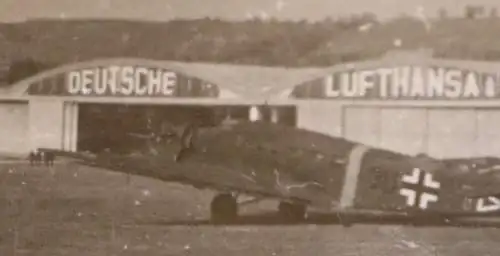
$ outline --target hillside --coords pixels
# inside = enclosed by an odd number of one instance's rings
[[[0,63],[11,63],[16,60],[30,58],[42,63],[54,63],[46,66],[104,57],[136,57],[193,62],[212,62],[236,64],[251,64],[269,66],[329,66],[341,62],[352,61],[377,56],[390,49],[397,48],[394,44],[395,40],[402,40],[401,48],[411,49],[420,47],[433,48],[437,57],[468,59],[500,60],[500,18],[467,19],[463,18],[450,18],[432,22],[431,30],[426,30],[423,22],[409,17],[403,17],[383,23],[377,22],[376,18],[369,15],[359,15],[340,20],[326,20],[314,23],[251,20],[243,22],[229,22],[211,19],[187,20],[178,20],[162,23],[113,20],[34,20],[22,23],[0,24]]]

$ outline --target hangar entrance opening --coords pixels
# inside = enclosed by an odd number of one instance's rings
[[[122,153],[128,153],[140,146],[144,141],[143,139],[135,138],[129,134],[149,134],[175,130],[196,118],[201,120],[204,125],[213,126],[217,125],[226,118],[244,120],[249,120],[250,106],[232,106],[169,105],[107,104],[79,104],[78,123],[78,131],[77,151],[101,152],[108,149],[113,152]],[[296,125],[296,113],[295,106],[281,106],[272,108],[277,109],[278,117],[278,122],[287,125]],[[271,113],[261,106],[262,112],[261,120],[272,121]]]

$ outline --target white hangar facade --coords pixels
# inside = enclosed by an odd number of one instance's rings
[[[70,150],[78,150],[80,108],[86,104],[113,104],[169,106],[193,105],[208,106],[258,106],[266,104],[274,110],[273,121],[279,120],[282,107],[293,108],[294,125],[334,136],[339,136],[369,145],[412,154],[425,153],[435,157],[500,156],[500,63],[435,59],[424,51],[409,52],[391,52],[378,59],[344,64],[327,68],[292,69],[173,62],[138,59],[105,59],[69,64],[39,74],[21,81],[0,92],[0,116],[2,123],[0,134],[0,152],[24,154],[37,147],[49,147]]]

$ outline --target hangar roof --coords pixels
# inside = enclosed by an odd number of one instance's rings
[[[69,64],[45,71],[16,83],[0,92],[0,95],[11,97],[22,97],[25,93],[31,84],[53,76],[73,70],[77,70],[99,66],[112,65],[137,65],[155,67],[168,69],[207,81],[219,86],[220,90],[232,94],[245,98],[258,99],[264,99],[270,97],[276,97],[291,90],[295,85],[306,80],[316,78],[323,69],[321,68],[298,68],[268,67],[244,65],[215,64],[211,63],[191,63],[171,61],[160,61],[144,59],[130,58],[111,58],[109,59],[99,59],[88,61]]]
[[[171,61],[163,61],[133,58],[115,58],[103,59],[67,64],[51,70],[45,71],[36,75],[18,82],[9,87],[0,90],[0,99],[23,99],[29,86],[46,78],[70,71],[109,65],[126,65],[162,68],[167,69],[206,81],[218,86],[223,96],[225,93],[239,98],[261,100],[287,98],[295,87],[305,82],[324,77],[336,72],[352,69],[369,69],[385,67],[392,65],[418,65],[421,61],[438,66],[447,66],[465,69],[480,70],[488,72],[497,72],[500,68],[500,62],[452,60],[436,59],[432,58],[432,53],[423,49],[408,51],[398,50],[389,52],[381,58],[352,63],[347,63],[324,68],[299,68],[271,67],[207,63],[195,63]]]

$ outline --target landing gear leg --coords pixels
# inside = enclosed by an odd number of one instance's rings
[[[214,223],[219,224],[230,223],[235,221],[238,215],[238,206],[237,199],[233,195],[229,194],[222,194],[215,196],[211,203],[210,207],[211,221]]]
[[[344,227],[350,227],[354,224],[353,223],[349,216],[339,213],[338,212],[337,216],[339,223]]]
[[[280,202],[278,209],[278,211],[280,218],[286,222],[294,222],[292,223],[304,221],[306,218],[306,207],[305,205],[289,203],[287,202]]]

